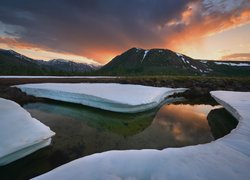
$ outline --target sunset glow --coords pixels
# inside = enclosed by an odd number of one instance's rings
[[[73,3],[72,1],[52,2],[47,0],[39,2],[26,0],[20,4],[19,1],[8,1],[2,0],[0,10],[0,48],[7,49],[12,49],[20,53],[33,58],[46,60],[58,58],[69,59],[80,62],[91,62],[95,61],[102,64],[109,62],[113,58],[131,47],[138,47],[146,49],[159,48],[170,49],[187,55],[193,58],[214,60],[216,59],[231,60],[250,60],[250,4],[249,0],[216,0],[212,1],[206,0],[199,1],[195,0],[189,1],[182,0],[172,1],[132,1],[134,2],[109,0],[105,3],[99,0],[91,1],[77,1]],[[64,13],[71,9],[73,13]],[[25,4],[31,4],[26,7]]]

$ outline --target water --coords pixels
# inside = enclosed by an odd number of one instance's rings
[[[84,156],[106,151],[111,150],[142,149],[163,149],[169,147],[178,147],[206,143],[210,142],[227,134],[237,125],[237,122],[225,109],[218,105],[214,106],[205,104],[189,104],[188,102],[163,105],[161,108],[141,113],[131,114],[115,113],[73,104],[58,102],[53,102],[41,103],[37,102],[24,105],[25,109],[30,112],[32,116],[38,119],[52,129],[57,134],[53,138],[52,145],[42,149],[26,157],[0,168],[0,179],[27,179],[41,174],[70,161]]]

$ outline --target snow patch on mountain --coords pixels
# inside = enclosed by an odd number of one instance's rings
[[[21,158],[37,150],[49,145],[51,141],[51,137],[56,134],[51,131],[49,127],[46,126],[39,121],[31,117],[31,115],[19,105],[12,101],[0,98],[0,166],[5,165],[11,162]]]
[[[150,50],[145,50],[144,53],[143,57],[141,61],[141,64],[145,58]]]
[[[189,61],[185,59],[183,55],[179,53],[176,53],[177,56],[180,57],[183,62],[183,63],[187,64],[191,64],[190,63]]]
[[[218,65],[222,65],[235,66],[240,66],[238,67],[245,66],[250,66],[250,63],[237,63],[223,62],[213,62]]]
[[[198,68],[193,65],[191,65],[192,68],[197,70]]]

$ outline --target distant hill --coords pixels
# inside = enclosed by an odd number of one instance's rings
[[[73,75],[78,74],[95,71],[96,70],[100,68],[102,66],[92,64],[80,63],[78,63],[71,61],[60,59],[56,59],[48,61],[39,60],[35,60],[31,58],[27,57],[12,50],[6,50],[0,49],[0,74],[3,75]]]
[[[127,51],[118,56],[117,56],[104,66],[98,71],[100,74],[111,75],[191,75],[214,76],[250,76],[250,62],[228,61],[216,61],[196,60],[189,57],[185,55],[178,53],[172,51],[167,49],[154,49],[146,50],[138,48],[132,48]]]
[[[38,64],[45,67],[55,71],[68,72],[89,72],[94,71],[100,68],[102,66],[98,65],[82,63],[79,63],[62,59],[52,59],[54,60],[46,61],[40,61],[42,60],[37,61]]]
[[[201,60],[193,59],[185,55],[166,49],[154,49],[146,50],[138,48],[132,48],[127,51],[118,56],[117,56],[104,66],[93,64],[79,63],[61,59],[56,59],[48,61],[36,60],[30,58],[11,50],[6,50],[0,49],[0,75],[90,75],[133,75],[156,75],[201,76],[211,76],[244,77],[250,77],[250,62],[236,61],[223,61]]]
[[[3,75],[43,75],[48,73],[49,71],[46,69],[40,66],[32,59],[22,55],[14,51],[10,50],[2,50],[1,48],[0,53],[0,74]]]

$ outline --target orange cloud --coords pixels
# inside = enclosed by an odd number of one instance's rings
[[[188,51],[190,47],[190,43],[195,43],[199,44],[202,40],[204,37],[213,35],[214,34],[222,32],[235,27],[250,23],[250,10],[248,9],[245,10],[241,12],[235,11],[228,14],[223,15],[223,14],[219,15],[215,14],[213,15],[209,15],[202,18],[202,21],[198,21],[192,22],[192,16],[197,16],[194,11],[193,11],[189,9],[185,11],[184,11],[182,15],[181,23],[186,24],[188,24],[182,31],[174,32],[171,36],[166,39],[166,46],[174,50],[187,52]],[[168,24],[170,28],[176,24]]]
[[[226,55],[221,58],[223,60],[240,60],[245,61],[246,60],[250,60],[250,53],[236,53],[234,54]]]

